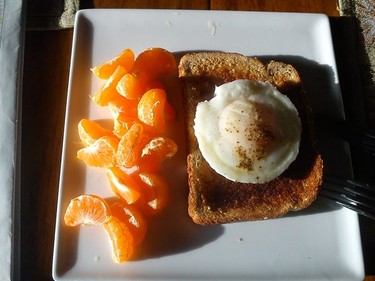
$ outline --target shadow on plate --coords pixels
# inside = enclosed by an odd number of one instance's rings
[[[310,103],[311,105],[313,114],[325,114],[339,118],[343,118],[345,115],[340,87],[338,83],[338,78],[331,66],[320,64],[318,62],[310,60],[300,56],[281,55],[279,56],[262,56],[258,58],[263,61],[276,60],[291,64],[296,68],[300,75]],[[314,124],[317,141],[318,150],[322,155],[324,163],[324,173],[348,177],[352,176],[352,167],[349,147],[347,143],[319,127],[318,123]],[[291,217],[307,215],[333,211],[343,208],[343,207],[328,199],[318,196],[315,202],[305,209],[297,212],[290,212],[284,217]],[[321,188],[324,188],[324,184]]]
[[[224,226],[220,225],[206,226],[200,226],[193,223],[186,213],[186,204],[181,204],[181,207],[176,209],[174,206],[170,206],[164,215],[156,217],[152,220],[149,221],[149,228],[145,239],[138,247],[132,260],[141,260],[153,258],[158,258],[164,256],[177,254],[190,251],[201,247],[218,239],[224,232]]]

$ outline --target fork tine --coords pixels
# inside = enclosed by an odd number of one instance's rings
[[[322,189],[319,194],[324,197],[330,200],[334,201],[341,206],[352,210],[356,212],[361,215],[365,216],[373,220],[375,220],[375,214],[372,214],[374,213],[368,211],[362,207],[357,207],[359,206],[355,205],[345,198],[336,193],[332,193],[326,190]]]
[[[346,190],[345,188],[341,190],[336,189],[338,188],[326,187],[327,191],[339,193],[341,197],[342,195],[343,199],[345,199],[353,204],[365,206],[366,207],[374,210],[375,213],[375,206],[374,208],[375,200],[368,197],[366,197],[362,198],[358,193],[354,192],[351,190]]]
[[[369,184],[359,182],[355,180],[345,179],[333,176],[325,176],[324,179],[325,184],[320,191],[320,195],[332,200],[345,207],[355,211],[360,214],[375,220],[375,187]]]
[[[342,194],[342,196],[348,197],[348,199],[358,204],[364,205],[371,208],[375,208],[375,196],[372,191],[372,190],[368,188],[364,188],[361,184],[355,181],[343,179],[344,180],[340,181],[324,178],[326,183],[325,188],[328,190]]]
[[[338,184],[342,186],[343,185],[349,184],[354,185],[358,188],[366,189],[367,190],[375,193],[375,186],[370,184],[351,179],[347,179],[335,176],[329,175],[324,175],[324,180],[329,182]]]

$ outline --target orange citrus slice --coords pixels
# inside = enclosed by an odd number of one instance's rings
[[[120,201],[114,203],[110,206],[112,215],[117,217],[126,224],[132,234],[134,241],[135,246],[140,244],[144,240],[146,232],[147,232],[148,226],[147,222],[139,210],[134,207],[127,204],[124,202]]]
[[[104,228],[109,238],[112,250],[112,258],[115,263],[122,263],[129,260],[133,254],[134,250],[134,243],[132,235],[129,229],[124,222],[115,216],[110,216],[107,222],[104,224]]]
[[[137,72],[145,71],[151,78],[155,78],[162,75],[167,75],[173,72],[176,68],[176,62],[173,54],[166,50],[162,48],[149,48],[138,55],[133,65],[132,72],[139,73]]]
[[[122,66],[123,67],[128,71],[133,67],[134,61],[134,54],[132,50],[130,49],[124,49],[120,54],[108,61],[95,67],[91,68],[91,71],[98,77],[102,79],[108,79],[113,73],[118,66]]]
[[[138,166],[141,171],[154,172],[159,171],[162,163],[165,159],[170,158],[175,155],[178,149],[177,145],[172,139],[164,137],[155,137],[143,148],[140,161]]]
[[[85,162],[88,166],[99,167],[107,167],[115,165],[115,155],[119,139],[113,136],[103,136],[95,141],[94,143],[77,151],[77,158]]]
[[[111,131],[104,128],[96,122],[88,119],[83,119],[79,122],[78,127],[78,133],[81,140],[85,146],[88,146],[92,144],[98,139],[103,136],[109,136],[113,135]]]
[[[144,214],[150,216],[154,216],[159,214],[166,208],[169,197],[169,189],[167,181],[159,174],[153,173],[144,172],[139,174],[139,178],[143,184],[143,188],[146,194],[140,198],[135,204],[142,212]]]
[[[116,89],[116,86],[118,82],[126,73],[126,69],[122,66],[118,66],[116,69],[106,82],[99,90],[98,92],[91,96],[92,100],[97,104],[101,106],[106,106],[113,99],[119,94]]]
[[[162,132],[166,129],[165,109],[166,97],[167,99],[166,92],[162,89],[153,89],[148,91],[143,95],[138,104],[138,118],[144,123],[152,127],[161,132]]]
[[[140,188],[138,183],[128,174],[119,168],[117,167],[112,167],[106,170],[106,174],[110,184],[113,193],[124,200],[129,204],[136,202],[140,198],[141,194]]]
[[[79,196],[71,200],[67,208],[64,216],[64,220],[65,224],[69,226],[86,225],[100,225],[106,223],[110,214],[110,210],[108,205],[105,200],[98,196],[88,194]]]
[[[143,127],[141,123],[134,123],[130,129],[121,137],[116,154],[116,160],[117,164],[125,167],[129,168],[137,164],[140,157],[141,157],[142,145],[141,143],[143,131]]]
[[[136,100],[140,98],[148,89],[148,83],[150,79],[149,78],[146,72],[140,72],[138,73],[129,73],[124,75],[118,83],[116,88],[120,95],[132,100]]]

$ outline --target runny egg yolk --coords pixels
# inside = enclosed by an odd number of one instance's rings
[[[246,183],[262,183],[272,180],[285,171],[298,155],[301,131],[301,125],[297,110],[289,98],[282,94],[271,84],[267,82],[253,82],[246,80],[238,80],[216,87],[214,97],[209,101],[205,101],[198,104],[196,114],[194,128],[200,150],[203,156],[212,168],[218,173],[231,180]]]

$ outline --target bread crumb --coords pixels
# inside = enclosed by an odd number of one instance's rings
[[[98,256],[94,256],[94,261],[96,262],[100,261],[100,257]]]
[[[243,242],[244,239],[241,237],[239,239],[238,237],[238,242]]]

